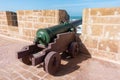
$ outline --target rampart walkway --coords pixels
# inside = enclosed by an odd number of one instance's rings
[[[120,78],[120,65],[111,63],[96,59],[86,57],[82,55],[80,55],[76,58],[67,60],[62,60],[62,64],[60,70],[56,75],[57,76],[52,76],[43,71],[43,68],[39,65],[35,67],[26,65],[22,63],[17,59],[16,58],[16,52],[22,48],[24,46],[31,43],[24,42],[2,37],[1,35],[0,38],[0,80],[119,80]]]

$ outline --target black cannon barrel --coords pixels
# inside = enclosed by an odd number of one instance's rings
[[[36,34],[36,37],[35,42],[39,44],[46,45],[52,41],[56,35],[62,33],[67,32],[81,24],[82,24],[82,20],[75,20],[77,21],[68,22],[70,23],[65,23],[58,25],[53,26],[48,28],[43,29],[39,29]]]

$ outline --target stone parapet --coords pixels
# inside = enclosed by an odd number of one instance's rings
[[[6,11],[0,12],[0,34],[15,38],[22,39],[30,41],[33,41],[36,34],[36,31],[41,28],[45,28],[53,26],[61,23],[62,22],[69,21],[69,17],[68,13],[64,10],[21,10],[17,11],[17,13],[10,11]]]
[[[111,60],[115,62],[118,62],[119,64],[120,58],[120,8],[96,8],[92,9],[90,8],[88,9],[84,9],[83,14],[83,19],[82,34],[81,38],[83,43],[86,47],[92,56],[97,57],[104,59]]]

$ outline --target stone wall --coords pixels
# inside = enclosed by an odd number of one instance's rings
[[[103,59],[109,60],[111,61],[120,63],[119,60],[120,62],[120,8],[97,8],[93,9],[85,9],[83,12],[83,21],[82,34],[81,38],[83,43],[86,47],[91,55],[92,56],[97,57]]]
[[[0,34],[8,36],[18,36],[15,34],[18,34],[18,27],[17,29],[18,25],[17,20],[17,16],[15,12],[5,11],[7,12],[3,11],[1,12],[0,13]]]
[[[35,36],[36,31],[40,28],[45,28],[55,25],[59,24],[61,20],[62,21],[63,19],[63,22],[66,17],[67,16],[68,16],[66,12],[67,11],[61,10],[23,10],[25,11],[21,10],[23,11],[17,11],[18,19],[18,23],[20,24],[18,24],[20,32],[19,32],[22,38],[24,39],[33,41],[33,40]],[[62,17],[59,15],[63,15]],[[67,20],[69,20],[68,18]],[[61,13],[62,12],[64,13]]]
[[[7,27],[8,24],[6,14],[6,12],[0,12],[0,33],[2,34],[7,33],[8,25]]]
[[[9,11],[0,12],[0,34],[8,36],[13,38],[22,39],[30,41],[33,41],[37,30],[40,28],[45,28],[55,25],[60,24],[60,22],[65,21],[69,21],[69,17],[68,13],[64,10],[19,10],[21,11],[17,11],[17,13]]]

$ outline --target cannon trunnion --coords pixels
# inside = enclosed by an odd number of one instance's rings
[[[77,56],[79,52],[79,44],[77,39],[80,37],[77,35],[76,34],[76,30],[71,30],[73,27],[73,29],[79,25],[80,25],[82,21],[80,20],[78,20],[70,23],[62,24],[48,28],[44,29],[39,29],[36,34],[36,38],[33,44],[25,47],[20,50],[17,54],[18,59],[19,59],[24,63],[26,64],[35,66],[41,63],[43,63],[44,70],[50,74],[54,75],[59,69],[61,62],[61,53],[65,52],[67,55],[72,57],[73,58]]]

